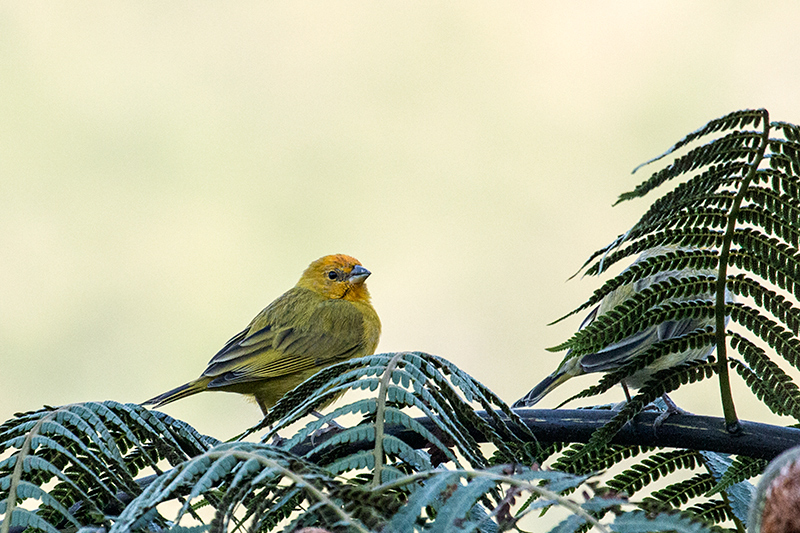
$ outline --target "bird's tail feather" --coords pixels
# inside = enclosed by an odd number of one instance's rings
[[[152,405],[155,407],[160,407],[164,405],[175,401],[198,393],[207,390],[207,386],[210,380],[207,378],[202,378],[180,386],[161,394],[142,403],[141,405]]]
[[[513,404],[512,408],[529,407],[534,405],[539,401],[547,394],[554,389],[573,376],[565,372],[557,372],[550,375],[545,378],[522,398]]]

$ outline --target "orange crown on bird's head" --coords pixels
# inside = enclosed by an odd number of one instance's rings
[[[297,286],[305,288],[332,299],[343,299],[356,302],[370,302],[370,296],[364,282],[371,272],[362,266],[358,259],[342,254],[335,254],[323,257],[311,263],[298,281]]]

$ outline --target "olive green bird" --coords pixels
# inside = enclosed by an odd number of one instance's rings
[[[545,378],[522,398],[513,404],[515,408],[533,406],[554,389],[573,377],[591,373],[612,371],[624,366],[657,342],[679,337],[708,326],[715,326],[714,316],[665,321],[637,332],[596,352],[574,357],[569,351],[555,371]],[[598,317],[604,315],[629,298],[651,286],[669,279],[680,279],[699,276],[716,276],[716,270],[702,270],[685,269],[659,272],[623,285],[608,294],[589,314],[578,329],[582,329]],[[628,398],[628,387],[639,389],[658,371],[690,361],[707,359],[715,348],[711,345],[665,355],[625,379],[621,383]],[[681,249],[676,246],[661,246],[644,251],[631,266],[651,258]],[[713,295],[709,293],[704,295],[692,295],[672,298],[667,301],[675,302],[697,300],[713,301]],[[732,296],[726,290],[726,300],[731,302]]]
[[[254,399],[264,414],[286,393],[326,366],[349,359],[373,354],[379,342],[381,323],[371,303],[365,281],[371,273],[354,258],[342,254],[323,257],[311,263],[295,286],[276,299],[257,315],[244,330],[232,338],[210,361],[200,377],[142,403],[158,407],[204,391],[223,391],[244,394]]]

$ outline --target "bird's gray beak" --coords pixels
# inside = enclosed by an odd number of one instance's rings
[[[356,264],[350,273],[349,277],[349,281],[354,284],[363,283],[371,273],[371,272],[362,266]]]

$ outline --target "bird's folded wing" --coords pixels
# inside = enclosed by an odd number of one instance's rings
[[[688,334],[700,328],[706,327],[709,323],[709,319],[704,318],[661,322],[658,326],[652,326],[619,341],[597,352],[582,356],[581,365],[585,372],[601,372],[615,369],[629,362],[635,357],[646,350],[656,342],[677,338]]]
[[[627,363],[639,353],[645,350],[648,346],[657,341],[657,327],[651,327],[625,338],[597,352],[588,354],[581,356],[580,364],[584,371],[588,373],[595,372],[603,372],[615,369]]]
[[[665,321],[658,325],[658,334],[659,340],[666,340],[686,335],[698,329],[714,324],[714,318],[697,318],[674,321]]]
[[[280,325],[279,320],[268,320],[261,328],[254,331],[246,330],[235,337],[212,359],[203,375],[214,379],[208,386],[212,388],[279,377],[315,368],[363,354],[365,350],[363,336],[363,318],[354,305],[342,300],[327,300],[316,306],[307,323],[301,326]]]

